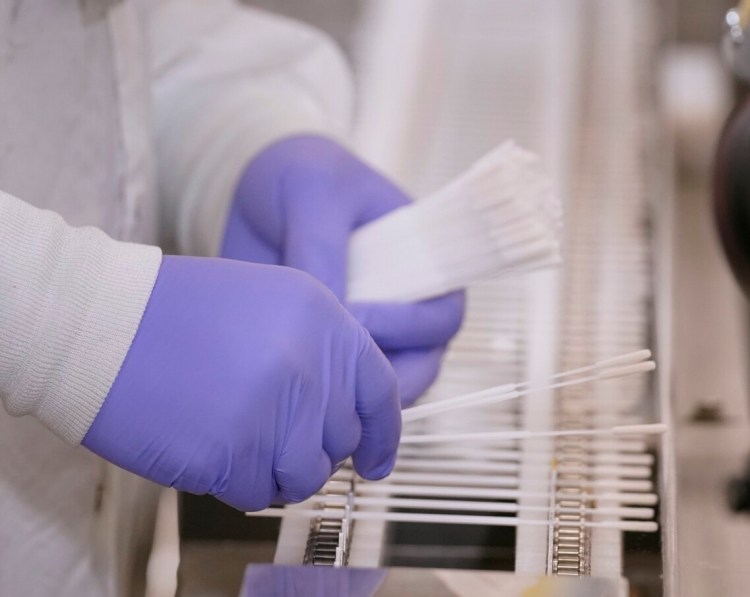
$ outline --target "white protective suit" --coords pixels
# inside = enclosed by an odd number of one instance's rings
[[[0,410],[0,596],[128,596],[136,575],[138,547],[149,543],[153,513],[154,487],[108,465],[78,445],[104,400],[131,343],[152,288],[162,257],[156,243],[196,256],[216,253],[236,180],[247,162],[269,142],[289,134],[316,131],[340,135],[349,122],[352,86],[341,55],[325,37],[310,28],[223,0],[10,0],[0,4],[0,394],[5,408]]]

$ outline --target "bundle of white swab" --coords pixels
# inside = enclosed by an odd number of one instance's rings
[[[652,483],[654,457],[646,452],[645,436],[664,433],[668,426],[661,424],[622,424],[597,428],[536,430],[508,429],[462,433],[418,433],[420,421],[412,434],[404,434],[394,470],[385,481],[369,482],[357,477],[349,464],[334,474],[321,492],[300,504],[285,508],[271,508],[248,516],[306,520],[396,522],[401,523],[478,525],[491,526],[610,529],[622,531],[653,532],[658,529],[653,506],[658,502]],[[415,422],[458,410],[475,409],[485,412],[488,405],[520,399],[534,392],[552,390],[651,371],[656,367],[649,350],[638,350],[586,366],[555,373],[546,383],[534,385],[528,382],[503,385],[458,397],[432,402],[404,411],[402,419],[412,427]],[[587,457],[567,461],[565,455],[554,458],[548,449],[531,444],[522,449],[514,442],[535,438],[568,436],[589,437],[591,451]],[[522,473],[533,469],[538,472],[536,481],[521,481]],[[569,496],[574,491],[576,501],[562,499]]]
[[[347,297],[349,301],[400,301],[423,300],[465,287],[474,282],[512,272],[528,271],[558,264],[560,260],[561,207],[540,167],[536,156],[507,141],[479,161],[464,174],[430,197],[394,211],[357,231],[352,237],[349,255],[349,279]]]
[[[552,485],[555,489],[550,493],[548,485],[542,484],[538,490],[520,489],[518,477],[510,476],[457,474],[453,475],[399,475],[400,462],[388,481],[374,483],[360,480],[352,485],[351,469],[337,471],[321,493],[295,506],[248,513],[248,516],[259,517],[336,520],[341,519],[392,522],[479,525],[496,526],[566,526],[564,514],[585,514],[588,519],[570,526],[593,528],[609,528],[625,531],[654,532],[659,526],[653,521],[655,505],[658,499],[649,480],[630,480],[632,476],[627,467],[622,467],[615,479],[608,473],[601,474],[591,471],[590,478],[577,487],[584,490],[576,495],[582,505],[571,509],[564,506],[523,505],[506,500],[518,500],[523,497],[550,499],[567,486],[557,480]],[[561,465],[557,463],[548,463],[555,477]],[[548,514],[544,519],[524,516],[536,513]],[[458,510],[461,514],[445,513]],[[396,513],[388,508],[401,510]]]

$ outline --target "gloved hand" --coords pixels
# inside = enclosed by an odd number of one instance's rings
[[[223,257],[269,264],[282,264],[308,272],[326,285],[346,304],[347,260],[349,238],[355,229],[388,212],[409,203],[409,199],[391,183],[332,140],[316,136],[298,136],[282,140],[268,147],[249,164],[239,182],[230,211],[221,250]],[[453,294],[425,302],[400,304],[374,303],[347,304],[347,308],[367,329],[391,362],[398,378],[401,398],[404,405],[409,405],[427,389],[437,375],[445,346],[460,327],[464,308],[464,293]]]
[[[367,333],[324,286],[306,274],[290,269],[215,259],[165,257],[142,321],[119,374],[82,445],[123,468],[164,485],[198,494],[211,494],[237,509],[260,510],[277,500],[299,502],[317,491],[331,474],[335,465],[352,454],[356,472],[368,479],[381,479],[392,470],[399,440],[401,419],[395,376],[390,365]]]

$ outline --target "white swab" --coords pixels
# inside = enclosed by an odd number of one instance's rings
[[[467,460],[439,461],[413,458],[409,459],[399,458],[394,470],[399,472],[411,470],[418,471],[457,471],[463,473],[519,473],[523,470],[549,470],[549,462],[541,464],[527,464],[522,467],[520,462],[489,462],[482,460]],[[588,472],[595,475],[605,475],[629,478],[650,478],[652,473],[651,467],[645,466],[603,465],[599,464],[591,465],[589,469],[582,469],[580,465],[567,465],[563,462],[558,462],[555,468],[562,474],[571,473]]]
[[[580,367],[556,373],[551,376],[550,379],[556,379],[593,371],[638,364],[651,359],[652,353],[648,348],[639,350],[623,354],[596,362],[592,365]],[[529,385],[530,382],[525,382],[521,385]]]
[[[507,384],[453,398],[423,404],[403,411],[401,419],[405,422],[410,422],[445,412],[487,404],[494,404],[514,400],[533,393],[549,391],[579,385],[586,384],[601,380],[653,371],[656,366],[652,360],[628,365],[598,368],[595,364],[591,369],[595,374],[558,382],[540,387],[531,387],[528,382],[521,384]],[[552,378],[563,378],[573,374],[573,372],[561,372]],[[530,388],[521,390],[518,388]]]
[[[487,476],[479,476],[468,478],[458,475],[415,474],[411,475],[399,475],[395,473],[390,475],[388,483],[396,487],[416,487],[420,486],[439,487],[449,487],[469,492],[474,490],[501,489],[513,489],[519,487],[520,479],[513,477]],[[557,489],[563,490],[570,488],[578,490],[585,489],[598,492],[607,491],[639,492],[643,493],[652,491],[653,486],[650,480],[638,480],[611,478],[586,477],[585,479],[569,480],[557,477]],[[331,491],[338,493],[351,491],[351,475],[348,479],[329,483],[324,490],[324,494]],[[532,488],[529,483],[525,483],[525,490],[546,490],[548,483],[544,481],[534,482]],[[366,492],[370,486],[367,482],[361,481],[359,485]]]
[[[355,490],[358,495],[401,495],[431,497],[456,497],[466,499],[472,498],[481,499],[504,499],[517,500],[523,498],[539,498],[546,499],[553,495],[564,497],[561,492],[534,491],[504,488],[452,487],[436,485],[403,485],[381,481],[377,483],[359,483]],[[658,501],[657,495],[651,492],[617,492],[605,491],[598,493],[584,492],[576,495],[575,499],[587,502],[614,504],[642,505],[646,506],[655,505]]]
[[[550,506],[534,506],[522,505],[512,502],[496,502],[464,500],[417,499],[409,498],[370,497],[355,497],[355,505],[359,507],[417,508],[425,510],[446,510],[488,512],[521,513],[528,512],[550,512]],[[609,507],[605,506],[573,508],[553,505],[551,509],[554,513],[616,516],[624,518],[650,519],[655,515],[652,507]],[[299,505],[333,504],[347,505],[350,500],[349,496],[343,495],[330,495],[326,496],[316,495],[304,501]]]
[[[618,453],[637,454],[643,453],[647,448],[646,443],[640,439],[626,439],[622,437],[612,436],[607,438],[607,442],[602,442],[602,438],[594,438],[592,442],[591,450],[604,449],[614,450]],[[478,448],[481,444],[471,445],[459,440],[460,441],[446,442],[445,445],[433,444],[402,444],[399,450],[404,453],[409,450],[446,449],[456,448],[458,450],[468,450]],[[518,438],[502,438],[495,441],[491,447],[494,448],[502,447],[506,444],[512,446],[516,445],[519,440]],[[538,450],[532,447],[532,453],[539,452],[544,454],[549,458],[549,452],[546,448],[542,450]]]
[[[534,391],[547,391],[571,385],[577,385],[608,378],[624,376],[651,371],[656,367],[654,361],[640,362],[651,357],[651,352],[646,349],[625,354],[599,362],[591,366],[583,367],[554,374],[549,379],[558,379],[595,371],[597,375],[581,377],[577,379],[532,389]],[[433,413],[442,412],[456,408],[462,408],[466,405],[483,404],[485,398],[495,397],[489,402],[500,402],[518,398],[527,393],[517,393],[517,391],[531,386],[530,381],[517,384],[506,384],[461,396],[440,401],[427,403],[405,410],[402,415],[404,421],[416,420]]]
[[[422,419],[446,412],[484,405],[497,404],[514,400],[536,393],[550,391],[580,385],[588,384],[597,381],[653,371],[656,365],[652,360],[647,362],[618,368],[606,369],[594,375],[582,377],[524,390],[509,389],[517,386],[505,385],[499,386],[453,398],[426,403],[406,410],[402,412],[402,419],[404,423]]]
[[[360,520],[413,523],[474,525],[515,527],[522,526],[552,526],[562,528],[590,528],[611,529],[634,532],[654,532],[658,530],[658,523],[652,522],[623,520],[603,521],[586,521],[542,520],[505,516],[462,515],[365,511],[354,510],[347,513],[343,510],[325,511],[325,519],[342,519],[348,516],[353,520]],[[246,516],[265,518],[298,518],[313,519],[321,517],[323,511],[316,509],[282,508],[274,508],[256,512],[247,512]]]
[[[470,475],[439,473],[417,473],[395,472],[388,476],[391,483],[400,483],[414,484],[418,483],[438,485],[442,484],[456,487],[461,486],[486,487],[517,487],[520,483],[520,479],[516,476],[486,475]],[[558,487],[576,486],[598,488],[616,489],[630,491],[651,491],[652,483],[647,480],[637,480],[605,477],[601,479],[593,475],[589,478],[583,479],[572,482],[565,480],[558,480]]]
[[[456,442],[467,441],[491,441],[513,439],[527,439],[547,437],[582,436],[615,435],[640,435],[663,434],[668,430],[668,426],[660,423],[652,424],[628,425],[613,426],[607,428],[591,429],[559,430],[539,431],[519,430],[448,434],[404,435],[401,439],[401,444],[416,443]]]
[[[399,449],[399,463],[407,462],[411,459],[420,459],[420,462],[427,462],[431,459],[448,464],[454,462],[458,464],[465,462],[468,458],[480,460],[490,465],[497,462],[519,463],[523,459],[530,463],[542,463],[548,466],[551,458],[548,451],[539,452],[515,450],[504,448],[500,449],[493,446],[438,446],[430,444],[416,446],[412,445],[404,446]],[[577,455],[574,460],[589,465],[625,465],[648,466],[652,465],[654,461],[653,455],[648,453],[633,453],[613,451],[613,445],[591,445],[592,452],[584,455]],[[565,462],[564,457],[556,456],[557,462]]]

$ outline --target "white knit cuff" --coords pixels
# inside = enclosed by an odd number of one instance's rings
[[[118,373],[133,340],[155,282],[161,260],[159,248],[114,241],[97,228],[70,228],[58,214],[34,208],[8,195],[0,193],[0,379],[0,396],[12,415],[33,415],[65,441],[76,444],[82,440],[98,412]]]

